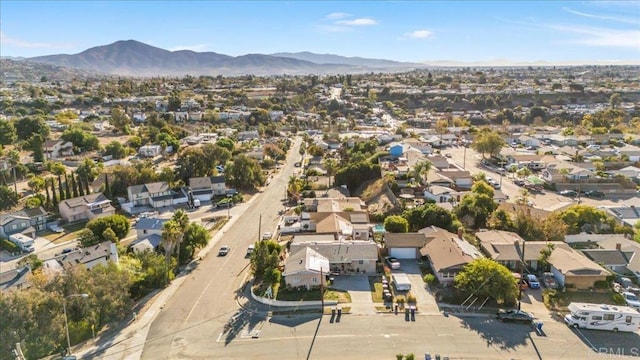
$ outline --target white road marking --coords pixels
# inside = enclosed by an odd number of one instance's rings
[[[182,325],[184,327],[197,306],[208,289],[213,283],[214,281],[219,280],[218,278],[214,277],[211,278],[211,279],[196,301],[186,317]],[[229,256],[233,250],[232,248],[231,250],[220,268],[218,272],[224,267],[231,257]]]

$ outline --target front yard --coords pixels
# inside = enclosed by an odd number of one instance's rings
[[[63,243],[72,240],[77,239],[79,231],[85,228],[87,222],[81,222],[63,226],[65,233],[60,233],[50,232],[42,236],[44,238],[54,243]]]
[[[382,285],[381,278],[380,276],[370,276],[368,279],[371,290],[371,294],[372,300],[375,303],[382,303],[383,301],[383,289]]]
[[[621,295],[611,290],[603,292],[587,291],[568,291],[564,292],[544,289],[543,292],[543,297],[545,305],[551,310],[558,311],[567,311],[568,305],[572,302],[580,302],[600,304],[623,305],[625,304],[624,300]]]
[[[274,299],[284,301],[317,301],[321,300],[320,289],[304,290],[287,289],[283,281],[272,288]],[[324,290],[324,300],[331,300],[336,301],[339,303],[347,303],[351,302],[351,297],[347,291],[336,289],[332,289],[330,286]],[[254,294],[261,296],[265,293],[266,287],[259,285],[254,285]]]

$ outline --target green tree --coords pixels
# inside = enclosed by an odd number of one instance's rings
[[[0,119],[0,146],[8,145],[12,144],[17,138],[17,132],[12,122],[8,120],[4,119]]]
[[[609,217],[604,211],[588,205],[575,204],[560,212],[559,217],[568,227],[567,232],[570,234],[577,234],[583,231],[588,231],[603,232],[611,230],[615,228],[615,220]]]
[[[0,210],[8,210],[17,205],[19,198],[18,194],[12,189],[7,186],[0,185]]]
[[[29,141],[30,147],[32,151],[32,155],[34,162],[39,162],[41,163],[45,161],[44,148],[43,150],[44,141],[43,137],[40,135],[36,134],[31,137]]]
[[[249,189],[264,185],[266,180],[261,167],[255,159],[246,156],[241,154],[235,157],[233,162],[225,171],[228,183],[240,189]]]
[[[428,174],[432,167],[432,163],[428,160],[422,160],[424,161],[419,161],[414,167],[414,173],[416,178],[420,184],[424,184],[428,185]],[[423,176],[425,181],[423,183]]]
[[[610,104],[611,108],[615,110],[621,103],[622,102],[621,97],[619,93],[615,93],[610,96]]]
[[[179,231],[179,235],[177,239],[176,248],[177,254],[178,264],[180,264],[180,253],[181,245],[184,239],[184,235],[186,231],[189,227],[190,222],[187,213],[182,209],[178,209],[173,213],[172,219],[177,225]]]
[[[96,150],[100,148],[99,139],[94,135],[84,131],[82,128],[76,126],[68,128],[64,131],[61,137],[64,141],[68,141],[73,143],[74,147],[78,148],[82,151],[91,151]]]
[[[56,194],[55,179],[54,177],[50,177],[49,180],[51,188],[51,198],[54,209],[57,208],[58,204],[58,198]]]
[[[128,233],[130,229],[130,223],[127,218],[123,216],[118,214],[111,215],[94,219],[87,223],[86,227],[103,240],[102,235],[107,228],[111,228],[119,240],[123,239]]]
[[[503,147],[505,146],[505,142],[502,136],[496,132],[485,129],[478,134],[476,138],[472,144],[472,146],[476,151],[481,153],[483,157],[487,154],[494,156],[498,155]]]
[[[117,141],[113,141],[111,142],[105,146],[105,149],[104,154],[113,156],[114,159],[121,159],[125,157],[126,157],[128,152],[126,147],[120,142]]]
[[[166,276],[166,282],[168,285],[169,279],[170,267],[170,263],[171,257],[176,247],[181,236],[180,229],[179,225],[173,220],[168,220],[170,221],[165,222],[163,226],[161,245],[164,250],[165,254]]]
[[[463,292],[467,296],[473,295],[483,300],[487,298],[493,299],[500,304],[510,305],[515,303],[518,291],[515,278],[508,268],[490,259],[484,258],[479,258],[465,265],[464,269],[455,276],[454,285],[458,290]]]
[[[45,185],[45,181],[42,177],[38,176],[33,176],[27,183],[31,190],[34,194],[39,192],[43,189]]]
[[[384,227],[386,231],[394,233],[406,233],[409,228],[409,222],[404,217],[396,215],[392,215],[387,217],[384,221]]]
[[[70,175],[71,188],[74,199],[75,198],[79,196],[78,187],[77,181],[76,181],[74,172],[71,172]]]
[[[23,140],[29,140],[33,136],[37,134],[42,136],[42,138],[47,138],[50,132],[50,128],[41,117],[34,116],[32,117],[25,117],[20,119],[14,124],[16,132],[18,139]]]
[[[211,238],[211,234],[201,225],[192,221],[188,226],[184,233],[184,238],[181,244],[181,256],[180,263],[184,263],[187,262],[193,258],[197,249],[201,249],[207,246]]]
[[[456,232],[458,227],[454,225],[453,217],[451,213],[445,209],[435,204],[428,203],[424,205],[414,207],[403,211],[402,216],[408,221],[410,231],[417,231],[423,228],[434,225],[451,231]]]
[[[226,138],[221,138],[217,140],[216,145],[225,148],[231,152],[233,152],[235,148],[235,144],[232,139]]]
[[[549,258],[553,252],[555,248],[555,245],[551,243],[547,243],[546,247],[540,250],[540,255],[538,258],[538,264],[541,266],[543,270],[548,271],[550,266],[549,262]]]
[[[117,106],[112,109],[111,114],[110,123],[114,128],[117,132],[125,133],[128,131],[128,127],[132,124],[130,117],[118,106]]]

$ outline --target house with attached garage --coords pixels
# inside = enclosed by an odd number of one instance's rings
[[[225,180],[225,176],[214,176],[210,177],[202,177],[190,178],[189,181],[190,189],[194,199],[197,199],[201,201],[209,201],[215,196],[225,195],[227,190]]]
[[[460,193],[448,187],[436,185],[433,185],[424,190],[423,194],[425,199],[433,200],[437,203],[447,203],[457,201],[460,197]]]
[[[95,193],[87,195],[61,201],[58,205],[60,216],[63,220],[69,223],[75,222],[92,220],[96,218],[102,217],[115,214],[115,208],[111,205],[111,201],[105,197],[102,193]]]
[[[286,260],[283,274],[287,287],[294,288],[299,288],[303,287],[308,290],[314,287],[324,284],[326,276],[330,273],[330,262],[326,257],[309,247],[305,247],[290,255]]]
[[[427,242],[419,251],[421,256],[428,259],[430,267],[440,283],[445,286],[452,285],[456,275],[463,270],[465,266],[476,259],[483,257],[480,251],[473,245],[462,238],[461,234],[454,234],[446,230],[432,226],[419,231],[428,238]]]
[[[450,170],[447,169],[436,172],[436,179],[430,179],[430,183],[434,185],[438,185],[447,186],[459,190],[470,190],[473,184],[472,174],[468,171],[454,169]]]
[[[378,247],[374,241],[354,240],[336,240],[332,234],[303,234],[301,235],[295,235],[291,241],[289,249],[291,254],[295,254],[305,248],[310,248],[318,253],[328,259],[331,272],[343,274],[355,274],[359,273],[370,274],[376,274],[376,263],[378,260]]]
[[[424,233],[387,233],[384,234],[384,242],[388,255],[400,259],[418,259],[421,257],[420,253],[420,249],[424,247],[428,240]]]
[[[46,230],[46,220],[47,212],[41,207],[29,209],[27,208],[6,214],[0,214],[0,236],[7,238],[11,235],[19,233],[35,239],[37,233]]]
[[[134,207],[139,206],[148,206],[152,208],[158,208],[173,205],[173,193],[166,182],[156,182],[147,184],[130,186],[127,188],[128,200],[132,203]]]
[[[48,159],[55,159],[60,158],[64,156],[73,156],[74,154],[73,150],[74,144],[71,142],[65,141],[61,139],[56,140],[47,140],[43,145],[44,150],[45,154]]]
[[[119,260],[116,244],[108,241],[82,248],[75,249],[70,252],[58,255],[49,261],[53,260],[58,263],[61,268],[65,270],[81,265],[88,269],[90,269],[98,265],[105,265],[109,262],[113,262],[117,264]]]

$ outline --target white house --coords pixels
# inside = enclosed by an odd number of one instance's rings
[[[146,146],[141,146],[138,152],[139,156],[144,157],[154,157],[158,156],[162,154],[162,147],[159,145],[144,145]]]
[[[127,189],[129,201],[135,206],[149,206],[155,208],[169,206],[173,205],[173,194],[166,182],[157,182],[148,184],[129,186]]]
[[[190,178],[189,183],[193,198],[202,201],[210,201],[214,195],[226,195],[226,185],[224,176],[214,176],[212,177],[202,177]]]
[[[458,200],[459,195],[458,192],[448,187],[436,185],[434,185],[424,190],[424,198],[432,200],[438,203],[446,203]]]
[[[73,151],[73,147],[74,147],[73,143],[69,142],[60,139],[58,140],[47,140],[44,144],[44,151],[47,157],[47,158],[54,159],[59,158],[63,156],[70,156],[74,155]]]

